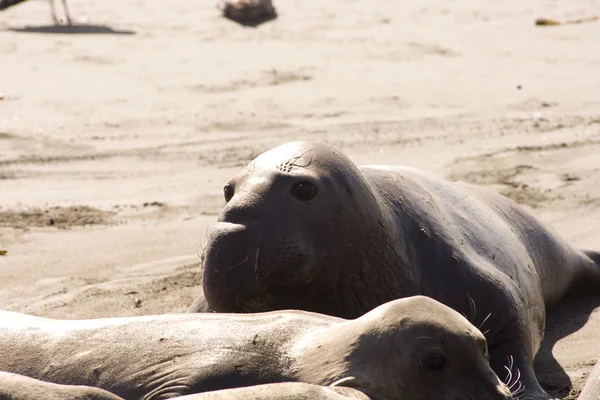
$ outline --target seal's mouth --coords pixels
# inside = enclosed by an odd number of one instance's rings
[[[202,255],[204,294],[210,306],[218,312],[263,312],[286,308],[298,309],[314,300],[315,295],[306,295],[306,288],[311,286],[314,280],[312,264],[311,247],[302,237],[295,233],[284,235],[275,230],[269,230],[255,223],[241,224],[220,221],[210,229]]]
[[[332,387],[346,387],[358,389],[368,389],[372,386],[368,381],[364,381],[357,378],[353,376],[349,376],[347,377],[341,378],[334,382],[329,385]]]
[[[211,229],[202,255],[203,265],[203,287],[205,296],[210,306],[220,312],[240,312],[247,299],[256,295],[256,279],[250,279],[256,272],[258,249],[257,251],[258,232],[244,225],[220,222]]]

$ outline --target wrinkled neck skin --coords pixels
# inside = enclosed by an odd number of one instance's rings
[[[290,353],[295,360],[293,375],[298,381],[311,383],[325,386],[336,385],[341,382],[355,381],[368,378],[353,371],[351,357],[354,350],[358,345],[358,339],[352,331],[347,328],[348,322],[336,324],[307,332],[302,339],[295,343],[290,349]],[[350,386],[341,384],[338,386]]]
[[[314,330],[293,346],[290,351],[296,361],[293,373],[295,378],[299,381],[325,386],[353,388],[367,394],[371,400],[391,400],[402,397],[401,390],[394,379],[390,379],[390,372],[393,377],[401,378],[402,371],[386,371],[391,365],[386,365],[384,358],[374,345],[377,334],[371,335],[368,329],[364,329],[363,322],[357,320],[334,323],[330,327]]]
[[[341,231],[354,233],[346,239],[350,242],[345,246],[339,246],[341,253],[337,255],[335,263],[345,270],[338,272],[341,277],[332,277],[339,285],[336,290],[338,299],[341,304],[340,310],[334,314],[346,318],[355,318],[386,302],[396,299],[420,294],[419,279],[414,270],[407,267],[409,263],[401,233],[402,229],[394,212],[394,207],[389,207],[386,200],[374,186],[368,190],[356,191],[363,196],[344,212],[354,217],[346,219],[349,226]],[[363,218],[357,219],[358,214]]]

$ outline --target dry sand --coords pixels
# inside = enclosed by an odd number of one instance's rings
[[[336,144],[359,164],[388,163],[420,167],[453,179],[475,182],[501,192],[530,207],[576,246],[600,250],[600,21],[536,27],[537,17],[562,21],[592,17],[600,13],[600,1],[512,0],[497,2],[424,0],[413,2],[357,0],[282,0],[277,3],[279,18],[255,28],[243,27],[220,17],[212,2],[140,0],[133,2],[69,1],[74,17],[87,16],[90,26],[69,34],[51,27],[47,2],[27,2],[0,14],[0,255],[0,308],[62,318],[136,315],[180,311],[192,302],[200,283],[198,256],[207,229],[222,206],[222,183],[255,155],[275,145],[300,138]],[[600,300],[594,297],[563,302],[550,314],[546,341],[536,366],[544,386],[557,396],[575,395],[600,353],[600,314],[594,312]]]

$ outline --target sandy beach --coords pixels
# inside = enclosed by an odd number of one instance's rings
[[[201,288],[199,254],[208,228],[223,205],[222,185],[256,155],[276,145],[293,140],[316,140],[336,145],[358,164],[394,164],[418,167],[452,179],[482,184],[528,207],[577,247],[600,250],[600,19],[600,1],[512,0],[493,2],[427,0],[412,2],[353,0],[282,0],[275,3],[279,17],[256,27],[245,27],[221,17],[213,2],[179,1],[167,6],[161,1],[109,2],[73,0],[68,3],[74,18],[87,18],[87,25],[70,29],[53,27],[47,1],[28,1],[0,14],[0,308],[63,319],[137,315],[185,311]],[[542,384],[553,396],[575,398],[600,354],[600,297],[566,299],[549,313],[547,338],[535,363]],[[544,26],[534,24],[539,17],[564,22],[590,21]]]

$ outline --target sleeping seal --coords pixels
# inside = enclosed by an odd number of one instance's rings
[[[203,253],[203,296],[192,306],[191,311],[250,312],[292,308],[324,313],[345,318],[354,318],[390,300],[420,294],[432,297],[466,315],[485,332],[490,346],[491,365],[501,378],[508,379],[518,370],[528,398],[548,398],[535,377],[532,364],[544,332],[546,310],[572,288],[600,287],[600,254],[575,249],[526,210],[508,198],[473,185],[447,182],[428,172],[406,167],[382,166],[356,167],[344,154],[327,145],[295,141],[278,147],[259,156],[225,185],[224,194],[227,203],[209,234]],[[514,365],[514,370],[507,374],[506,365]]]
[[[95,386],[127,399],[154,400],[216,390],[271,383],[297,382],[336,387],[353,387],[375,400],[393,400],[401,398],[470,399],[511,399],[511,393],[489,367],[486,341],[481,332],[455,311],[430,298],[420,296],[389,302],[352,321],[301,311],[282,311],[259,314],[180,314],[89,320],[55,320],[4,311],[0,313],[0,370],[59,384]]]

